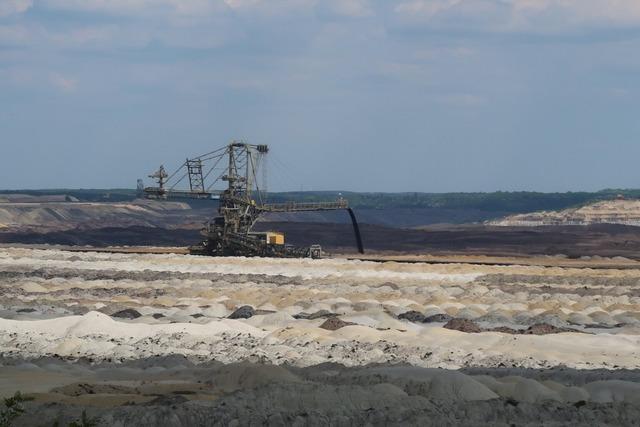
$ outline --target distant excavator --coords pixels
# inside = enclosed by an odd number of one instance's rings
[[[260,188],[258,177],[262,174],[266,178],[266,159],[269,149],[267,145],[253,145],[238,141],[234,141],[224,147],[203,155],[188,159],[170,176],[163,166],[149,176],[156,181],[157,187],[144,187],[139,181],[139,187],[148,199],[219,199],[218,215],[206,223],[201,233],[205,238],[200,244],[190,247],[190,253],[199,255],[224,256],[303,257],[319,258],[323,256],[322,248],[318,245],[307,247],[298,247],[286,244],[284,234],[278,231],[256,232],[251,230],[263,213],[345,210],[349,213],[359,253],[364,253],[359,227],[354,213],[344,198],[340,197],[335,201],[308,203],[291,202],[275,204],[264,203],[267,194],[265,188]],[[177,188],[188,177],[189,190]],[[220,191],[213,188],[221,182],[226,182],[226,188]]]

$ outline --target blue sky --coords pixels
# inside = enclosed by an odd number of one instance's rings
[[[560,191],[640,187],[640,0],[23,0],[0,0],[0,188],[129,187],[163,163],[171,170],[186,157],[207,152],[236,138],[271,146],[270,190],[423,191],[427,192],[515,190]]]

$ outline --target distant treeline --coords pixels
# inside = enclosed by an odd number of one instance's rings
[[[596,192],[577,192],[555,193],[525,192],[458,193],[368,193],[331,191],[281,192],[268,194],[268,201],[276,203],[290,201],[308,202],[334,200],[341,195],[349,201],[351,207],[363,209],[415,208],[468,209],[519,213],[546,210],[555,210],[578,206],[595,201],[615,199],[619,194],[629,199],[640,198],[640,189],[608,189]],[[46,190],[22,190],[0,191],[0,194],[56,195],[63,194],[71,196],[83,201],[132,201],[138,196],[135,189],[48,189]]]
[[[0,190],[0,197],[4,194],[22,194],[36,196],[66,195],[77,198],[79,201],[90,202],[110,201],[115,202],[129,201],[134,200],[137,196],[137,191],[134,189],[44,189],[42,190]]]
[[[291,200],[306,201],[334,200],[340,194],[348,200],[351,207],[358,208],[382,209],[389,208],[415,208],[470,209],[519,213],[546,210],[555,210],[578,206],[595,201],[615,199],[619,194],[627,198],[640,198],[640,190],[631,189],[625,190],[608,189],[596,192],[578,192],[556,193],[524,192],[459,193],[379,193],[331,192],[298,192],[276,193],[269,195],[269,202],[282,202]]]

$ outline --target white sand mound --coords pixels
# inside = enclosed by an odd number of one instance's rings
[[[352,386],[336,386],[303,382],[284,384],[278,387],[270,387],[267,394],[259,395],[251,392],[234,394],[232,398],[236,401],[231,406],[240,414],[248,412],[259,416],[244,423],[242,421],[237,425],[261,425],[275,419],[279,425],[366,425],[363,419],[359,419],[354,422],[354,414],[363,414],[375,408],[392,408],[401,407],[409,412],[424,411],[424,399],[416,396],[409,396],[400,388],[391,384],[376,384],[370,387]],[[275,412],[295,414],[292,418],[270,418],[264,415]],[[333,414],[329,417],[314,417],[316,421],[309,422],[306,416],[299,416],[307,413],[318,414]]]
[[[640,319],[638,319],[637,314],[638,313],[634,313],[624,312],[625,313],[618,314],[614,316],[615,321],[618,323],[626,324],[631,325],[640,325]]]
[[[640,404],[640,383],[618,380],[612,380],[592,382],[581,387],[563,385],[553,381],[547,381],[539,382],[531,379],[514,376],[498,378],[483,375],[471,377],[503,398],[510,398],[520,402],[539,403],[550,400],[568,403],[574,403],[580,401],[590,401],[598,403],[624,402],[632,404]]]
[[[45,339],[51,339],[72,337],[83,338],[95,341],[109,337],[124,338],[143,338],[163,334],[187,334],[195,336],[213,336],[225,333],[241,333],[258,336],[265,336],[264,332],[251,326],[235,320],[225,319],[218,321],[212,321],[203,325],[174,323],[176,324],[154,325],[117,321],[100,312],[90,312],[85,315],[64,317],[54,319],[31,321],[20,321],[4,319],[0,319],[0,330],[5,333],[13,333],[29,335],[34,339],[41,337]]]
[[[3,353],[28,357],[56,353],[63,356],[78,357],[84,356],[101,359],[117,356],[128,359],[160,354],[182,354],[202,360],[216,359],[231,362],[258,357],[278,363],[305,365],[333,361],[350,366],[369,363],[404,362],[419,366],[456,368],[466,366],[494,366],[505,363],[534,368],[561,365],[579,368],[593,368],[617,365],[626,368],[639,368],[637,350],[640,345],[640,337],[631,335],[595,335],[572,333],[540,336],[522,335],[515,336],[492,332],[471,334],[430,326],[413,325],[404,321],[405,330],[380,330],[361,325],[347,326],[332,332],[317,327],[325,320],[296,320],[286,313],[279,313],[257,316],[247,320],[218,319],[203,323],[144,324],[137,321],[118,321],[95,311],[85,315],[33,321],[0,319],[0,347]],[[372,316],[361,316],[360,321],[368,320],[381,327],[384,323]]]
[[[300,277],[304,279],[325,278],[349,278],[363,280],[371,279],[382,280],[434,280],[451,283],[468,283],[479,277],[481,273],[454,273],[434,272],[419,266],[392,266],[370,262],[357,262],[335,259],[316,260],[298,259],[270,259],[235,257],[214,258],[191,256],[147,254],[143,255],[96,253],[89,254],[49,250],[17,249],[0,249],[0,267],[8,266],[15,267],[21,266],[42,267],[75,268],[87,270],[98,270],[111,269],[127,271],[140,271],[145,269],[157,272],[203,272],[227,274],[244,274],[254,272],[270,276]]]
[[[354,311],[358,312],[374,310],[380,310],[382,309],[382,305],[379,301],[375,300],[362,300],[364,301],[359,301],[353,304],[353,307]]]
[[[220,369],[214,378],[210,379],[211,383],[226,391],[233,391],[243,389],[252,389],[264,385],[272,383],[294,383],[303,381],[300,378],[281,366],[273,365],[259,365],[244,363],[226,365]]]
[[[246,323],[257,328],[263,328],[269,330],[273,330],[288,326],[291,323],[295,322],[295,319],[289,314],[282,312],[277,312],[264,315],[254,316],[244,321]]]
[[[401,321],[396,319],[384,312],[370,310],[372,311],[360,312],[353,315],[345,316],[339,316],[342,320],[364,326],[367,326],[371,328],[384,330],[388,329],[399,330],[416,329],[421,326]]]
[[[129,358],[178,353],[197,360],[255,360],[302,365],[332,361],[350,366],[381,362],[405,363],[427,367],[499,366],[504,364],[541,369],[559,365],[585,369],[618,367],[639,369],[640,327],[611,325],[640,319],[640,298],[633,291],[640,277],[640,270],[596,270],[516,266],[440,265],[358,262],[335,259],[326,260],[192,257],[188,256],[76,253],[62,251],[0,248],[0,268],[8,272],[0,285],[0,311],[6,318],[29,318],[80,313],[100,307],[107,314],[131,307],[144,315],[136,320],[116,320],[98,312],[43,321],[16,321],[0,319],[0,354],[31,356],[55,353],[70,357]],[[484,326],[527,326],[540,321],[565,326],[564,320],[585,324],[600,322],[614,329],[592,328],[585,333],[536,336],[495,333],[468,334],[445,329],[441,325],[397,320],[398,315],[414,309],[426,316],[444,312],[461,317],[481,317]],[[339,314],[341,319],[359,324],[331,331],[318,328],[326,319],[293,319],[300,313],[312,314],[322,310]],[[225,317],[241,304],[276,311],[272,314],[257,315],[247,320],[230,320]],[[562,390],[554,390],[563,400]]]
[[[419,395],[438,400],[456,400],[460,399],[465,401],[488,400],[500,397],[482,384],[471,377],[459,372],[434,369],[423,369],[411,367],[384,367],[382,368],[375,368],[362,372],[358,383],[358,376],[354,377],[357,384],[366,385],[364,381],[371,381],[373,376],[377,382],[383,381],[391,383],[403,389],[410,395]]]
[[[466,307],[456,312],[456,317],[464,319],[474,320],[482,316],[484,313],[478,310],[474,309],[470,307]]]
[[[592,401],[600,403],[619,402],[626,402],[634,404],[640,404],[640,384],[632,382],[617,380],[612,380],[608,381],[598,381],[587,384],[583,387],[589,392]]]
[[[553,390],[534,380],[520,377],[512,376],[500,378],[495,378],[488,376],[474,376],[473,378],[486,386],[501,397],[513,399],[520,402],[537,403],[551,400],[556,401],[563,401],[560,395],[557,391]]]
[[[33,293],[41,293],[48,292],[47,288],[44,287],[36,283],[30,282],[23,284],[21,287],[24,292]]]
[[[566,386],[557,382],[548,380],[540,382],[546,387],[553,391],[557,392],[563,402],[572,403],[583,401],[587,401],[591,398],[588,392],[582,388],[573,386]]]
[[[520,214],[513,214],[497,220],[487,221],[487,224],[498,226],[533,226],[556,225],[574,225],[579,224],[583,225],[594,224],[611,224],[640,225],[640,201],[636,200],[607,200],[603,201],[599,201],[575,208],[571,208],[555,211],[544,211]]]
[[[202,311],[202,314],[207,317],[222,318],[227,317],[232,312],[226,308],[223,304],[211,304],[210,306]]]
[[[511,397],[518,401],[522,402],[537,403],[552,400],[557,401],[561,401],[560,395],[557,392],[546,387],[542,384],[534,380],[526,378],[509,376],[501,378],[499,381],[505,384],[513,384],[512,395],[503,397]]]
[[[582,313],[576,312],[571,314],[570,314],[567,319],[568,322],[572,324],[579,325],[588,325],[593,323],[593,320],[589,316]]]

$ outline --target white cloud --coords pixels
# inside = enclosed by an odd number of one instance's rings
[[[412,59],[419,61],[434,61],[446,58],[465,59],[473,56],[477,53],[473,49],[463,46],[439,46],[416,50],[411,54]]]
[[[461,27],[497,31],[505,31],[560,32],[582,27],[636,26],[640,24],[640,0],[403,0],[395,8],[396,14],[406,20],[425,23],[443,27]]]
[[[32,34],[26,27],[18,25],[0,25],[0,44],[19,45],[23,45],[28,43],[32,38]]]
[[[210,14],[223,8],[225,3],[221,0],[41,0],[45,5],[51,9],[74,10],[112,14],[133,15],[149,15],[167,13],[172,14],[197,16]]]
[[[440,100],[442,103],[456,107],[475,107],[483,105],[485,103],[484,99],[476,95],[467,93],[454,93],[441,97]]]
[[[76,10],[90,11],[103,13],[129,15],[146,15],[169,14],[204,17],[211,16],[230,10],[238,12],[251,12],[258,11],[264,14],[278,14],[302,9],[312,10],[315,5],[320,3],[320,0],[42,0],[47,6],[53,9]],[[365,0],[342,0],[348,3],[360,3]]]
[[[630,91],[628,89],[622,88],[613,88],[609,90],[609,94],[614,97],[618,98],[622,98],[626,97],[630,95]]]
[[[75,28],[63,33],[49,33],[47,36],[49,40],[53,41],[56,45],[65,47],[84,46],[90,45],[94,46],[98,45],[102,45],[106,43],[112,43],[116,34],[118,34],[118,27],[114,26],[95,26],[93,27],[85,27]]]
[[[40,0],[50,9],[78,10],[112,14],[129,15],[139,15],[168,14],[191,16],[212,16],[230,10],[240,13],[258,13],[265,16],[280,15],[304,11],[312,12],[318,8],[327,8],[334,13],[345,16],[356,17],[372,15],[370,0]],[[31,0],[8,0],[15,2],[33,1]]]
[[[33,0],[0,0],[0,17],[24,12],[31,8],[33,4]]]
[[[584,26],[640,26],[640,0],[396,0],[391,2],[395,15],[405,20],[447,28],[480,29],[496,31],[530,31],[539,32],[568,30]],[[256,13],[263,16],[273,16],[303,12],[312,13],[318,10],[329,10],[333,13],[349,17],[358,17],[379,15],[383,9],[376,10],[371,0],[39,0],[40,4],[50,9],[81,11],[119,15],[142,16],[164,16],[174,20],[184,16],[194,19],[206,19],[232,11],[239,13]],[[24,12],[33,6],[34,0],[0,0],[0,17]]]
[[[0,25],[0,45],[34,46],[60,48],[88,48],[92,49],[137,48],[146,46],[153,38],[148,28],[116,25],[92,25],[53,30],[38,24],[17,24],[15,25]],[[166,28],[161,35],[166,35],[170,33]]]
[[[0,67],[0,85],[10,85],[16,87],[32,87],[39,80],[36,71],[26,67],[20,66],[18,67],[5,67],[7,68]],[[0,57],[0,62],[6,58]],[[14,57],[9,59],[15,59]]]
[[[259,4],[261,0],[224,0],[225,4],[230,7],[230,8],[235,9],[247,8],[255,6]]]
[[[401,14],[409,15],[415,17],[423,17],[430,18],[449,9],[453,8],[463,2],[465,0],[412,0],[410,1],[405,1],[396,6],[395,11]]]
[[[329,4],[332,11],[339,15],[354,17],[361,17],[373,15],[373,12],[370,4],[368,0],[326,0]]]
[[[52,74],[50,77],[50,83],[56,88],[64,92],[74,92],[77,87],[77,83],[74,79],[63,76],[59,74]]]
[[[237,13],[243,14],[254,15],[264,17],[278,17],[299,14],[304,14],[313,13],[316,7],[329,0],[223,0],[227,7]]]
[[[0,44],[49,46],[55,48],[88,48],[103,49],[129,47],[143,47],[153,42],[175,47],[212,48],[222,46],[230,40],[252,43],[246,32],[247,26],[252,26],[267,37],[272,31],[281,34],[290,33],[292,42],[308,39],[314,40],[315,46],[331,51],[343,48],[345,43],[373,45],[385,36],[388,20],[388,7],[381,7],[383,1],[361,0],[38,0],[38,6],[44,8],[44,14],[31,16],[27,14],[16,26],[0,25]],[[391,3],[392,14],[400,23],[444,30],[454,29],[502,32],[562,32],[584,27],[603,26],[607,27],[640,25],[640,0],[396,0]],[[93,12],[98,15],[110,15],[107,19],[87,17],[85,21],[51,25],[46,18],[46,9]],[[0,16],[24,12],[32,6],[34,0],[0,0]],[[425,51],[416,53],[415,60],[425,60],[443,53]],[[359,20],[360,27],[349,18],[368,17],[376,19]],[[470,52],[462,50],[455,55],[460,57],[469,56]],[[333,15],[343,16],[348,19],[325,19]],[[240,16],[246,25],[239,25],[234,16]],[[272,23],[271,18],[288,22]],[[124,15],[133,19],[121,19]]]

